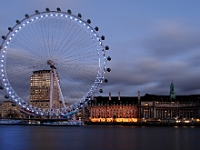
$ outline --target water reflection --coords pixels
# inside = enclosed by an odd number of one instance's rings
[[[71,127],[64,127],[24,126],[0,126],[0,149],[3,150],[11,149],[18,150],[61,150],[65,149],[74,150],[145,150],[149,149],[156,150],[163,150],[176,149],[174,150],[200,149],[199,140],[200,127],[180,127],[176,126],[172,127],[150,127],[140,126],[142,127],[134,126],[93,126]]]

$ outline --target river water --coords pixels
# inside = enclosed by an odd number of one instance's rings
[[[93,126],[81,126],[77,127],[55,126],[35,126],[1,125],[0,128],[0,150],[200,150],[200,127],[193,127],[195,126],[187,127],[182,127],[172,126],[168,127],[136,126],[106,126],[108,125],[100,126],[101,125]]]

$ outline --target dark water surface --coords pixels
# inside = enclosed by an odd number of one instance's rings
[[[58,126],[54,127],[50,126],[8,126],[0,125],[0,150],[200,150],[200,127],[154,127],[146,126],[148,127],[140,126],[91,126],[69,127],[64,127]]]

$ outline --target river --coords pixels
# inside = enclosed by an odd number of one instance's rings
[[[68,126],[32,126],[4,125],[0,125],[0,150],[200,150],[200,127],[196,127],[192,126],[188,127],[184,126],[180,127],[174,126],[165,127],[151,126],[113,126],[89,125],[76,127]]]

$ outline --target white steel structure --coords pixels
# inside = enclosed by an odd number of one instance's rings
[[[6,98],[10,98],[18,104],[26,111],[30,114],[37,115],[51,115],[49,116],[67,115],[76,112],[78,108],[82,107],[85,102],[86,104],[97,91],[103,92],[99,87],[103,81],[107,82],[107,79],[103,78],[107,70],[110,73],[111,69],[106,67],[107,61],[111,61],[111,57],[106,57],[105,51],[109,49],[109,47],[103,45],[102,41],[106,37],[97,35],[98,27],[94,28],[90,26],[91,21],[89,19],[85,21],[81,19],[81,14],[75,15],[71,14],[71,11],[63,12],[58,7],[56,11],[50,11],[47,7],[45,12],[35,11],[35,14],[31,15],[26,14],[24,19],[20,21],[16,20],[16,26],[8,28],[9,32],[6,36],[2,36],[3,42],[0,48],[0,76],[3,87],[0,88],[6,90]],[[33,72],[39,70],[51,70],[52,74],[56,79],[58,73],[60,79],[59,83],[57,78],[56,83],[59,90],[60,100],[63,106],[61,109],[51,109],[52,106],[47,110],[30,105],[30,78]],[[65,103],[71,104],[66,107]]]

